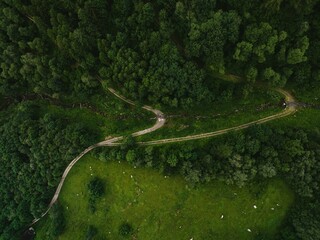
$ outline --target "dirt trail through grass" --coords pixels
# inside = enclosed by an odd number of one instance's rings
[[[291,115],[297,111],[297,105],[293,96],[287,91],[283,89],[273,89],[280,93],[284,96],[287,104],[287,107],[281,112],[277,114],[254,121],[238,126],[225,129],[217,131],[183,137],[164,139],[153,141],[143,142],[139,142],[139,144],[144,145],[153,145],[170,143],[186,141],[205,138],[212,137],[220,135],[225,134],[231,131],[235,131],[244,129],[256,124],[260,124]],[[47,210],[38,218],[33,220],[31,225],[36,223],[47,214],[59,197],[62,188],[65,180],[70,171],[75,164],[86,154],[92,150],[98,147],[108,147],[121,145],[121,143],[117,143],[125,137],[121,136],[102,141],[87,148],[82,152],[74,159],[71,162],[67,167],[64,172],[54,195],[49,205]],[[155,124],[150,128],[139,131],[132,134],[132,136],[139,136],[153,132],[160,128],[164,125],[166,120],[164,114],[160,110],[154,109],[149,106],[143,106],[142,108],[155,114],[157,119]],[[113,89],[109,88],[108,90],[117,97],[131,105],[135,105],[135,103],[127,99],[123,96],[119,94]]]

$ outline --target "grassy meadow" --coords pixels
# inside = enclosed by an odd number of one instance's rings
[[[88,155],[74,167],[67,178],[60,197],[60,202],[63,206],[67,224],[65,231],[58,240],[86,239],[87,230],[89,225],[93,226],[99,231],[93,239],[153,239],[196,239],[221,239],[225,240],[232,239],[273,239],[294,199],[293,193],[283,181],[274,179],[261,184],[240,188],[233,186],[228,186],[220,182],[214,182],[190,188],[180,176],[164,176],[151,169],[133,167],[124,162],[102,162]],[[88,192],[87,185],[90,179],[97,176],[104,181],[106,193],[97,203],[97,211],[93,214],[88,209]],[[37,240],[46,239],[46,229],[49,223],[49,218],[45,218],[37,227]],[[119,235],[119,226],[123,223],[128,223],[134,228],[131,236],[123,237]]]
[[[257,88],[253,93],[249,95],[247,99],[235,99],[228,102],[217,102],[205,105],[200,105],[187,110],[180,109],[176,110],[168,109],[164,112],[167,118],[164,126],[155,132],[142,136],[138,137],[138,141],[143,141],[160,139],[174,137],[178,137],[215,131],[236,126],[260,119],[280,112],[282,109],[279,104],[281,96],[275,92],[271,92],[267,93],[262,89]],[[274,95],[272,98],[270,94]]]
[[[278,126],[289,127],[287,126],[298,128],[314,131],[316,130],[319,131],[320,115],[320,109],[319,109],[300,108],[295,114],[285,117],[286,118],[277,119],[268,123],[271,126]]]

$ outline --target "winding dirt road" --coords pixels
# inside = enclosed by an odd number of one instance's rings
[[[156,115],[157,119],[156,123],[150,128],[133,133],[132,136],[139,136],[155,131],[160,128],[164,125],[166,120],[163,113],[159,110],[153,109],[152,107],[144,105],[142,108],[148,111],[152,112]],[[132,101],[127,99],[123,96],[117,93],[114,89],[110,88],[108,88],[109,91],[117,97],[122,100],[132,105],[137,105]]]
[[[229,128],[212,132],[175,138],[164,139],[152,141],[143,142],[139,142],[138,144],[145,145],[154,145],[170,143],[179,142],[211,137],[220,135],[225,134],[231,131],[235,131],[244,129],[256,124],[260,124],[277,119],[290,115],[296,112],[297,110],[294,97],[287,91],[280,89],[273,89],[277,91],[282,94],[285,98],[287,106],[282,112],[254,121],[234,127]],[[76,157],[71,162],[67,167],[64,172],[54,195],[49,205],[47,210],[38,218],[33,220],[30,226],[34,225],[36,223],[47,214],[58,199],[65,180],[70,171],[75,164],[86,154],[92,150],[98,147],[114,146],[118,146],[122,143],[117,143],[125,137],[121,136],[102,141],[87,148]],[[150,133],[164,126],[166,120],[164,114],[160,111],[153,108],[149,106],[143,106],[142,108],[155,114],[157,118],[156,123],[152,127],[133,133],[132,136],[139,136]],[[127,99],[121,95],[117,93],[114,89],[110,88],[108,90],[117,97],[131,105],[136,105],[133,101]]]
[[[50,203],[49,204],[48,209],[38,218],[33,220],[30,226],[34,225],[36,223],[48,213],[53,205],[55,204],[58,199],[65,180],[70,171],[75,164],[86,154],[92,150],[98,147],[109,146],[113,146],[114,143],[119,141],[123,139],[125,137],[121,136],[117,137],[106,140],[93,145],[87,148],[82,152],[75,158],[72,160],[65,170],[62,176],[58,186],[52,199]],[[151,107],[146,105],[142,107],[142,108],[155,114],[157,118],[156,123],[150,128],[149,128],[133,133],[132,136],[139,136],[155,131],[160,128],[165,124],[166,120],[163,113],[159,110],[154,109]],[[136,104],[132,101],[127,99],[121,95],[117,93],[114,89],[110,88],[108,88],[109,91],[117,97],[122,100],[128,103],[129,104],[134,105]]]
[[[294,113],[297,111],[297,105],[295,104],[295,100],[294,98],[289,92],[282,89],[273,89],[278,92],[284,96],[287,107],[281,112],[261,119],[244,124],[237,126],[229,128],[207,133],[193,135],[182,137],[164,139],[144,142],[138,142],[138,144],[143,145],[156,145],[170,143],[178,142],[187,141],[205,138],[212,137],[228,133],[228,132],[241,130],[257,124],[260,124],[268,122],[277,119],[285,117]],[[121,143],[117,143],[113,142],[114,143],[109,143],[108,146],[117,146],[121,145]]]

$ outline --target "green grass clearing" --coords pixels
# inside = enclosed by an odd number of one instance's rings
[[[84,100],[78,101],[80,100],[70,97],[68,98],[64,97],[63,102],[73,104],[77,104],[81,103],[88,104],[94,107],[96,109],[87,109],[83,108],[76,111],[79,113],[84,112],[83,116],[84,115],[88,116],[84,118],[90,119],[90,116],[97,118],[97,123],[93,118],[91,122],[87,122],[89,126],[98,126],[101,128],[102,134],[105,137],[110,135],[115,136],[132,133],[149,127],[153,125],[156,120],[154,114],[143,109],[139,106],[133,106],[116,97],[109,92],[102,92],[98,95],[94,95]],[[77,119],[77,114],[72,114],[75,120]],[[103,114],[96,113],[97,111]]]
[[[275,97],[271,96],[262,89],[257,89],[246,99],[235,99],[229,102],[218,102],[207,105],[200,105],[191,109],[185,110],[168,110],[168,112],[164,112],[167,117],[167,121],[163,128],[144,136],[139,137],[138,140],[143,141],[160,139],[174,137],[178,137],[214,131],[236,126],[260,119],[280,112],[282,109],[279,105],[280,95],[274,92]]]
[[[120,107],[124,108],[123,113],[109,112],[106,108],[106,114],[102,115],[93,111],[89,109],[83,108],[66,108],[59,106],[55,105],[41,104],[41,112],[44,114],[51,113],[62,118],[66,118],[70,121],[77,122],[81,123],[99,133],[101,141],[108,136],[115,136],[133,133],[133,132],[150,127],[155,123],[155,119],[152,118],[148,113],[139,111],[130,106]]]
[[[292,91],[298,101],[299,101],[310,104],[314,104],[318,106],[320,106],[320,85],[315,85],[315,86],[308,88],[308,90],[297,88],[299,87],[294,87]]]
[[[320,116],[320,109],[319,109],[300,108],[296,113],[287,117],[279,119],[277,119],[269,123],[271,126],[276,125],[276,126],[291,127],[302,128],[313,131],[317,129],[319,130]]]
[[[42,117],[46,114],[52,114],[66,121],[80,123],[96,132],[99,136],[99,140],[102,140],[109,136],[113,136],[126,135],[152,126],[156,121],[154,114],[138,107],[130,105],[110,94],[103,95],[97,95],[90,98],[85,101],[72,101],[72,98],[60,100],[58,103],[43,99],[29,100],[28,101],[31,105],[37,109],[37,114]],[[13,104],[2,111],[0,111],[0,117],[5,117],[15,110],[17,105]],[[80,102],[82,107],[80,109]]]
[[[126,239],[191,239],[251,239],[263,239],[273,239],[287,212],[294,199],[293,193],[283,181],[274,179],[264,184],[249,186],[241,189],[218,182],[202,185],[193,189],[188,188],[185,181],[180,176],[172,176],[165,178],[154,170],[143,168],[134,168],[126,163],[111,162],[107,163],[99,161],[88,155],[74,167],[67,178],[60,197],[60,201],[63,205],[67,223],[66,232],[58,239],[62,240],[79,239],[85,239],[86,230],[89,225],[95,226],[99,230],[96,239],[125,239],[119,236],[118,229],[122,222],[129,222],[134,228],[133,234],[136,238],[130,237]],[[97,210],[93,215],[88,208],[88,195],[87,184],[93,176],[98,176],[106,182],[106,195],[97,203]],[[47,239],[45,233],[48,225],[48,218],[46,218],[37,225],[37,240]],[[247,232],[249,228],[253,232]]]

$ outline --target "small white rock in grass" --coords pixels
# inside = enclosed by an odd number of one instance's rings
[[[93,176],[93,174],[90,175]]]
[[[221,215],[220,219],[223,219],[224,217],[224,215]]]
[[[255,205],[252,206],[256,209],[257,209],[257,206]]]
[[[277,203],[276,205],[279,207],[280,205]]]
[[[247,229],[248,232],[252,232],[251,229]]]
[[[119,165],[121,162],[122,161],[118,161]]]
[[[133,175],[129,176],[132,178],[133,178]]]
[[[273,208],[271,208],[271,210],[276,210]]]
[[[122,173],[125,174],[125,172]]]
[[[133,167],[136,168],[136,166]]]
[[[182,227],[183,226],[179,226],[180,230]]]

